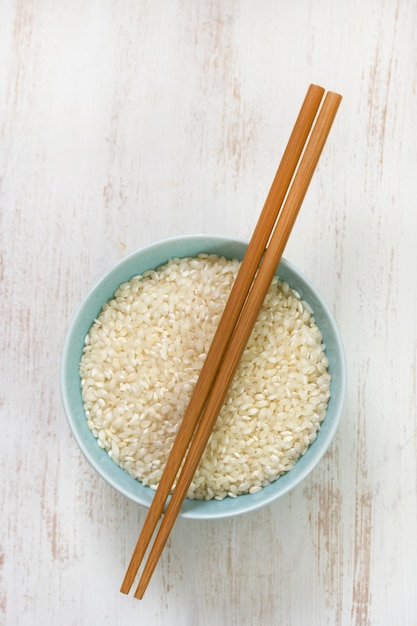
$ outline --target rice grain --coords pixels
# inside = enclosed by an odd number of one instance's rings
[[[144,485],[156,490],[168,456],[240,265],[239,261],[213,255],[201,255],[195,258],[173,259],[156,270],[150,270],[120,285],[110,302],[105,304],[86,337],[80,365],[81,390],[88,427],[115,463]],[[272,283],[188,493],[189,498],[221,500],[247,493],[254,494],[292,468],[315,439],[326,412],[330,391],[329,364],[322,338],[309,305],[301,300],[300,295],[275,277]]]

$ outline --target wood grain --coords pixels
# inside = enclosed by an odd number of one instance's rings
[[[417,323],[413,305],[417,299],[417,214],[414,201],[417,196],[417,7],[413,0],[357,0],[347,3],[319,0],[289,3],[282,0],[253,1],[113,0],[96,1],[7,0],[0,5],[0,310],[1,327],[0,625],[139,623],[162,625],[411,625],[417,624]],[[298,488],[269,507],[249,516],[215,523],[178,520],[145,597],[140,603],[119,593],[118,588],[146,513],[102,482],[81,455],[68,430],[58,390],[60,353],[70,318],[87,289],[114,262],[141,245],[166,236],[196,232],[250,236],[272,180],[300,102],[311,81],[344,94],[335,125],[284,255],[309,275],[332,307],[344,338],[349,371],[347,402],[337,437],[317,469]]]

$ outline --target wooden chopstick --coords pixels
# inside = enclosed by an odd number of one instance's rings
[[[273,230],[276,220],[312,126],[324,94],[324,88],[311,84],[306,95],[262,211],[248,247],[208,353],[197,381],[196,386],[176,437],[164,471],[148,512],[120,590],[124,593],[128,593],[145,554],[160,517],[184,456],[191,440],[239,316],[269,239]]]
[[[248,297],[239,319],[239,324],[233,335],[208,399],[203,414],[160,527],[135,593],[135,598],[142,598],[179,511],[200,460],[232,379],[257,317],[279,262],[309,185],[340,103],[341,95],[329,91],[326,96],[283,208]]]

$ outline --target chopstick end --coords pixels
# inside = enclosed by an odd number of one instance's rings
[[[144,586],[139,583],[137,588],[134,594],[134,598],[139,600],[143,599],[143,598],[146,588],[144,588],[142,587]]]

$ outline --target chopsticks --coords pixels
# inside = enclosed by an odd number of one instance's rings
[[[142,598],[187,492],[237,367],[282,254],[328,135],[341,99],[337,94],[328,91],[312,131],[312,126],[324,94],[324,89],[311,84],[306,96],[243,261],[201,372],[169,457],[161,480],[152,502],[121,587],[122,593],[128,593],[147,550],[188,447],[193,439],[135,593],[135,597]],[[281,213],[275,227],[280,209]],[[305,143],[310,134],[306,148]]]

